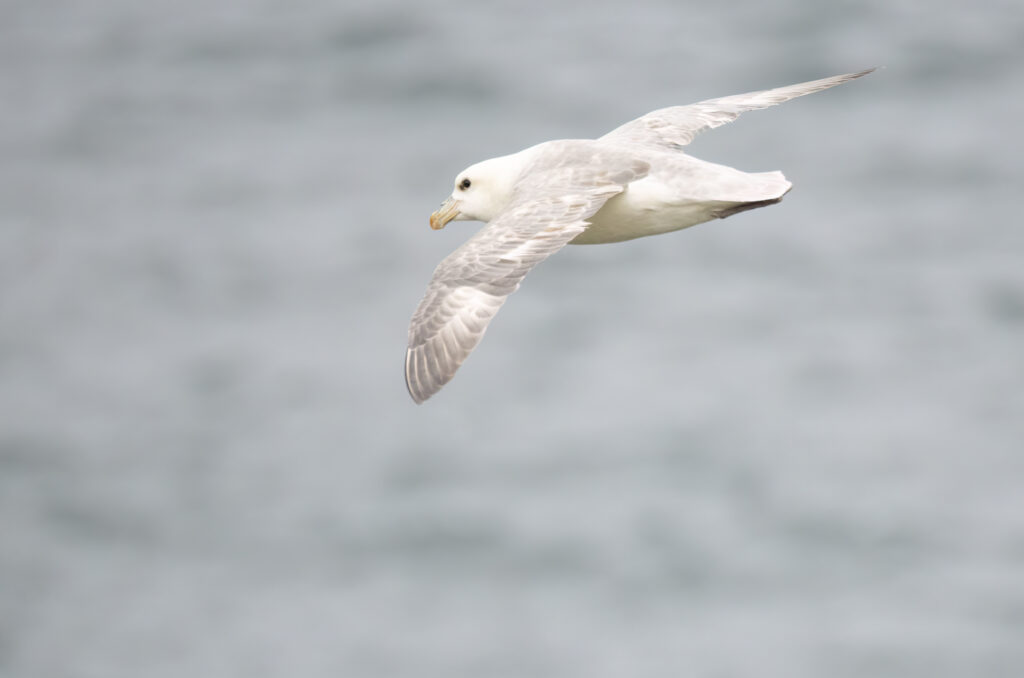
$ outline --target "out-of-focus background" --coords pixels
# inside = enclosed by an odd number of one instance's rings
[[[349,2],[265,0],[245,3],[21,0],[0,7],[0,675],[18,677],[784,676],[1019,677],[1024,670],[1024,232],[1021,222],[1024,17],[1017,2],[701,3]],[[842,87],[758,112],[697,139],[693,154],[749,171],[782,169],[796,187],[782,204],[670,235],[606,247],[570,247],[538,268],[512,298],[455,380],[425,406],[413,406],[401,379],[407,324],[435,265],[478,226],[461,222],[435,234],[426,221],[463,166],[552,138],[591,137],[657,107],[793,83],[877,65],[886,69]]]

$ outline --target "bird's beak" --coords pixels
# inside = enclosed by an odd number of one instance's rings
[[[434,213],[430,217],[430,225],[433,230],[441,230],[447,223],[456,218],[459,214],[459,202],[449,196]]]

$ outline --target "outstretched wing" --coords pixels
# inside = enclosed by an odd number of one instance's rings
[[[733,121],[743,112],[770,107],[797,97],[827,89],[863,76],[876,70],[872,68],[861,72],[836,76],[774,89],[712,99],[689,105],[659,109],[627,123],[601,137],[602,141],[660,147],[666,146],[676,148],[689,144],[698,133]]]
[[[649,165],[622,151],[594,149],[592,142],[555,142],[528,168],[517,186],[510,206],[437,266],[424,297],[411,320],[405,366],[406,383],[411,397],[420,404],[450,381],[461,364],[480,341],[487,326],[507,298],[534,266],[555,252],[588,227],[587,220],[611,197],[621,192],[627,184],[646,175]]]

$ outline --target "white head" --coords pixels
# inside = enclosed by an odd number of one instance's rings
[[[430,217],[430,226],[436,230],[441,229],[451,220],[489,221],[502,211],[510,202],[516,181],[522,168],[521,153],[486,160],[471,166],[459,173],[455,179],[453,192]]]

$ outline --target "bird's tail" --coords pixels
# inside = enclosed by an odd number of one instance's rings
[[[721,201],[726,204],[714,211],[714,217],[723,218],[742,212],[778,203],[791,190],[792,185],[779,170],[770,172],[744,174],[746,180],[741,188],[734,189],[729,196],[722,196]]]

